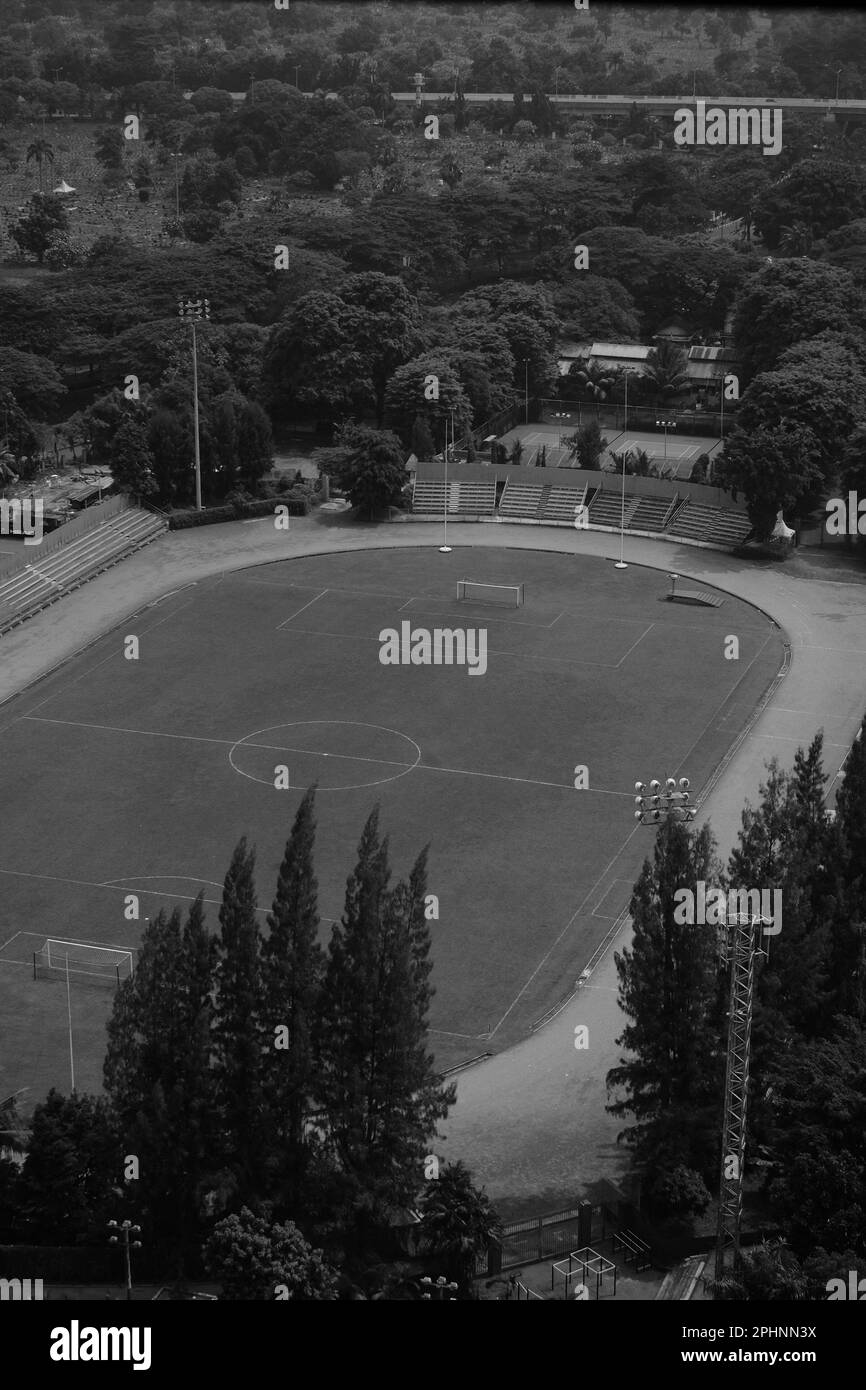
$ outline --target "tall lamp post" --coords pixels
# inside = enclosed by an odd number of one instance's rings
[[[676,429],[676,420],[656,419],[656,427],[664,427],[664,458],[667,459],[667,433],[669,428]]]
[[[528,371],[529,359],[526,358],[522,359],[525,370],[525,424],[528,424]]]
[[[190,322],[192,334],[193,367],[194,421],[195,474],[196,506],[197,511],[202,511],[199,416],[197,366],[197,350],[196,323],[202,319],[210,319],[209,299],[205,298],[194,301],[179,299],[179,317]]]
[[[176,208],[176,218],[179,219],[179,183],[178,162],[181,151],[173,152],[174,164],[175,198]]]
[[[114,1234],[109,1238],[109,1243],[114,1244],[122,1243],[125,1256],[126,1294],[127,1302],[132,1299],[132,1279],[130,1249],[135,1248],[141,1248],[142,1241],[136,1240],[130,1241],[130,1235],[140,1234],[141,1230],[140,1226],[132,1224],[129,1220],[124,1220],[119,1226],[117,1221],[113,1220],[107,1223],[109,1229],[120,1232],[120,1235]]]
[[[444,502],[443,511],[444,533],[443,543],[439,548],[441,553],[451,553],[451,548],[448,544],[447,529],[448,503],[449,499],[448,486],[448,426],[446,420],[445,433],[444,464]],[[452,446],[454,432],[453,413],[451,411],[451,424]]]
[[[619,569],[623,569],[628,567],[624,559],[624,514],[625,492],[626,460],[627,450],[624,446],[622,453],[621,509],[621,541],[620,558],[615,567]],[[627,436],[628,385],[628,379],[632,372],[627,368],[624,372],[624,389],[625,393],[624,414],[624,432]]]

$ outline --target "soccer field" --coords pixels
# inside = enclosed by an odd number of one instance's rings
[[[134,951],[143,925],[124,919],[124,896],[138,894],[143,919],[205,891],[209,926],[216,931],[221,882],[242,833],[256,844],[260,912],[269,911],[287,834],[303,788],[319,781],[316,863],[324,937],[339,914],[362,825],[377,800],[397,878],[429,841],[429,891],[439,898],[439,920],[431,923],[434,962],[433,1044],[442,1067],[513,1042],[565,994],[623,909],[654,834],[633,822],[633,781],[686,774],[698,794],[781,665],[782,635],[762,613],[729,596],[714,610],[667,604],[668,575],[635,565],[621,572],[597,558],[457,547],[446,557],[433,547],[309,557],[226,574],[177,592],[139,614],[0,711],[0,783],[5,811],[0,873],[0,1095],[28,1086],[31,1105],[53,1084],[69,1089],[66,982],[33,978],[32,957],[48,936]],[[483,676],[459,666],[382,665],[379,632],[405,622],[427,629],[465,627],[487,630],[487,665]],[[111,987],[77,978],[70,987],[77,1087],[98,1089]],[[525,586],[525,606],[508,607],[455,598],[459,579]],[[739,661],[724,660],[725,637],[739,637]],[[288,766],[290,789],[274,789],[275,765]],[[124,640],[139,638],[139,660],[125,659]],[[575,768],[588,768],[588,789],[575,789]]]

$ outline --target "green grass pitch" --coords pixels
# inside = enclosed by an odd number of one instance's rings
[[[698,793],[780,668],[782,636],[765,615],[733,598],[709,610],[668,604],[666,573],[634,565],[622,572],[595,558],[458,546],[445,555],[431,549],[368,551],[285,561],[216,577],[154,604],[0,710],[0,786],[4,808],[0,869],[0,1096],[28,1086],[27,1104],[69,1081],[65,984],[32,980],[32,953],[49,936],[134,949],[143,924],[124,920],[124,895],[139,894],[142,919],[206,890],[209,925],[216,931],[220,886],[236,841],[244,833],[256,844],[260,911],[269,910],[284,844],[303,787],[319,780],[317,866],[322,916],[337,919],[363,821],[378,800],[396,875],[404,875],[424,843],[430,841],[429,890],[439,898],[439,920],[431,923],[434,958],[433,1046],[443,1068],[514,1041],[568,990],[623,908],[654,834],[633,821],[633,781],[687,774]],[[477,676],[458,666],[385,666],[379,662],[379,632],[409,619],[415,627],[487,629],[487,672]],[[111,989],[82,979],[71,985],[77,1088],[98,1089]],[[458,579],[526,585],[526,604],[519,608],[456,601]],[[273,787],[275,764],[289,767],[290,789]],[[740,660],[724,659],[725,637],[739,637]],[[139,637],[139,660],[125,660],[123,639]],[[588,767],[589,790],[575,790],[575,767]]]

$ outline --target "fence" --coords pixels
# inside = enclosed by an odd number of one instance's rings
[[[530,401],[530,419],[538,423],[563,425],[563,433],[574,430],[588,423],[597,422],[601,429],[623,431],[626,427],[626,414],[624,404],[582,402],[546,398]],[[655,423],[663,414],[670,430],[673,421],[677,430],[684,434],[717,439],[722,437],[724,419],[733,424],[733,411],[722,413],[714,411],[687,411],[672,409],[664,405],[650,406],[634,404],[628,407],[627,428],[637,431],[663,434],[665,428]],[[570,414],[572,418],[566,424],[554,417],[558,415]]]
[[[87,508],[81,513],[55,530],[44,535],[38,546],[23,548],[20,560],[14,558],[10,565],[1,569],[5,579],[15,568],[23,568],[37,559],[41,559],[95,529],[113,516],[129,508],[129,500],[121,494]]]

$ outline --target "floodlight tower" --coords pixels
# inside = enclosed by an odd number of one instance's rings
[[[746,1136],[755,961],[760,952],[756,945],[757,929],[764,917],[739,914],[732,922],[729,918],[723,940],[723,958],[729,954],[731,972],[721,1168],[715,1261],[715,1280],[717,1291],[728,1269],[733,1273],[738,1268]]]
[[[635,782],[635,819],[642,825],[654,825],[663,821],[688,822],[696,817],[697,809],[690,806],[689,779],[684,777],[680,778],[678,783],[673,777],[668,777],[663,789],[658,779],[653,779],[648,786],[640,781]]]

